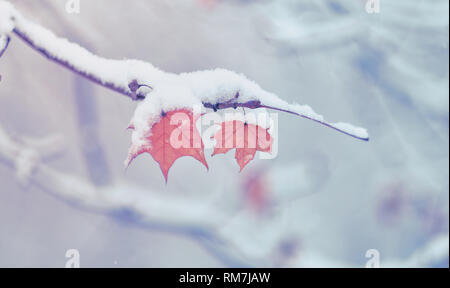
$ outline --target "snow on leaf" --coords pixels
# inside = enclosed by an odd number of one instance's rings
[[[208,170],[208,166],[204,154],[204,146],[200,134],[195,126],[196,122],[200,116],[194,114],[190,110],[184,109],[171,111],[166,113],[162,112],[159,121],[152,124],[150,131],[146,136],[144,141],[133,141],[128,153],[128,157],[125,163],[127,167],[138,155],[146,152],[150,154],[157,163],[158,163],[167,183],[169,169],[178,158],[185,156],[190,156],[203,163]],[[133,123],[128,128],[135,129]]]
[[[246,123],[236,120],[223,122],[220,129],[212,137],[217,141],[212,156],[219,154],[224,154],[232,149],[236,149],[235,158],[240,167],[240,171],[254,158],[256,151],[266,152],[270,153],[273,140],[267,129],[262,128],[258,125]]]

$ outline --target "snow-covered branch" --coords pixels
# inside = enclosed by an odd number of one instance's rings
[[[263,230],[249,215],[239,216],[239,211],[217,206],[212,199],[207,200],[181,199],[177,196],[138,187],[130,183],[119,182],[111,186],[97,187],[82,178],[52,168],[45,163],[45,158],[61,150],[61,139],[56,136],[47,137],[43,139],[33,139],[16,136],[12,138],[0,125],[0,162],[14,169],[20,182],[35,186],[52,195],[82,209],[115,217],[126,216],[131,223],[147,229],[159,229],[191,237],[227,266],[271,266],[276,265],[270,255],[262,258],[255,257],[253,249],[256,240],[251,237],[255,232],[246,231],[248,226]],[[381,267],[430,267],[448,258],[448,234],[443,234],[432,239],[405,260],[396,259],[381,260]],[[328,258],[316,251],[307,251],[291,260],[290,267],[352,267],[356,264]],[[282,231],[274,232],[285,229],[276,223],[264,220],[264,227],[268,229],[265,238],[269,251],[278,245],[283,236]],[[366,260],[362,256],[361,268]]]
[[[181,234],[196,240],[227,266],[245,266],[262,265],[246,252],[236,248],[231,238],[233,234],[222,230],[236,213],[234,209],[219,207],[214,203],[213,199],[184,199],[174,195],[140,188],[130,183],[124,183],[118,182],[113,185],[104,187],[97,187],[88,181],[81,178],[52,168],[45,163],[45,157],[49,155],[50,151],[58,151],[61,146],[58,137],[49,137],[43,140],[18,137],[11,137],[0,125],[0,162],[14,169],[19,181],[28,185],[33,185],[54,196],[81,209],[113,216],[126,216],[130,222],[145,228],[164,230]]]
[[[10,37],[8,36],[0,35],[0,56],[1,58],[8,47],[10,41]]]
[[[195,105],[200,105],[215,110],[242,107],[251,109],[266,108],[288,113],[309,119],[355,138],[368,141],[369,137],[366,130],[346,123],[331,123],[326,121],[323,116],[316,113],[308,105],[289,104],[274,94],[263,90],[260,86],[243,75],[223,69],[177,74],[162,71],[151,64],[137,60],[114,60],[102,58],[95,55],[79,45],[58,37],[48,30],[25,19],[12,5],[5,1],[0,1],[0,34],[15,34],[32,48],[51,60],[76,73],[98,84],[134,99],[146,99],[139,105],[141,111],[135,113],[134,122],[138,123],[144,119],[137,119],[142,116],[157,118],[162,110],[167,111],[179,108],[191,108]]]

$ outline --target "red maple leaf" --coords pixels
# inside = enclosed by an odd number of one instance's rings
[[[134,143],[130,148],[126,164],[129,165],[134,158],[141,154],[146,152],[150,154],[158,163],[167,183],[169,169],[178,158],[185,156],[190,156],[196,159],[202,163],[208,168],[204,154],[204,146],[200,134],[195,126],[196,122],[200,116],[196,115],[194,116],[192,112],[186,109],[171,111],[166,113],[162,113],[159,122],[152,125],[150,135],[145,137],[145,141],[136,145]],[[134,129],[134,125],[132,123],[129,128]]]
[[[219,154],[224,154],[232,149],[236,149],[235,158],[240,167],[240,171],[254,158],[256,151],[267,152],[271,152],[271,147],[273,140],[267,130],[257,125],[245,123],[241,121],[236,120],[232,121],[223,122],[220,129],[213,137],[217,142],[212,156]]]

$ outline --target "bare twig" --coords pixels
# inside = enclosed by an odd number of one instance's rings
[[[0,58],[1,58],[7,49],[10,41],[10,37],[7,35],[0,35]]]
[[[10,41],[10,37],[7,35],[0,35],[0,58],[1,58],[7,49]],[[0,82],[2,78],[0,74]]]
[[[261,105],[257,108],[265,108],[278,111],[283,112],[302,117],[303,118],[314,121],[315,122],[335,130],[339,132],[354,138],[365,141],[369,141],[369,138],[360,137],[356,135],[347,132],[337,127],[332,124],[322,121],[300,114],[296,112],[284,109],[282,109],[265,105]]]

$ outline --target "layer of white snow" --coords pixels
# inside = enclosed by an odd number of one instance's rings
[[[150,128],[159,118],[161,111],[167,111],[184,108],[192,109],[195,105],[200,105],[205,102],[212,104],[228,102],[245,103],[251,101],[259,101],[261,106],[287,112],[301,116],[329,126],[352,136],[363,139],[368,139],[368,135],[365,129],[345,123],[332,124],[325,121],[324,117],[314,112],[312,108],[306,105],[290,104],[272,93],[266,91],[253,81],[248,79],[245,75],[223,69],[219,69],[177,74],[163,72],[149,63],[137,60],[114,60],[102,58],[95,55],[79,45],[58,37],[50,31],[27,20],[8,3],[1,0],[0,5],[1,31],[10,32],[12,24],[31,41],[32,45],[44,48],[45,53],[80,72],[106,85],[111,86],[127,93],[131,92],[127,85],[135,79],[139,85],[145,85],[151,87],[148,97],[138,105],[131,122],[135,128],[133,132],[132,140],[134,144],[139,142],[148,135]],[[12,15],[15,19],[13,23],[9,20]]]
[[[4,1],[0,1],[0,35],[6,34],[11,32],[13,30],[14,26],[13,21],[12,23],[11,17],[17,14],[16,10],[13,7],[10,3]]]

